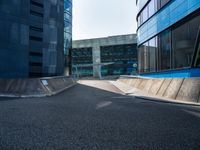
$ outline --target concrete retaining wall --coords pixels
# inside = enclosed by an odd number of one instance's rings
[[[76,81],[74,79],[67,77],[55,77],[51,78],[44,78],[26,79],[0,79],[0,96],[19,97],[33,97],[50,96],[58,93],[75,84],[76,84]]]
[[[159,87],[158,93],[156,95],[160,96],[164,96],[165,93],[172,80],[171,78],[165,78],[167,79],[163,79],[163,81],[161,85]]]
[[[177,100],[177,101],[181,100],[182,101],[193,102],[200,103],[200,78],[158,78],[154,79],[140,78],[133,78],[121,77],[117,80],[119,81],[129,85],[142,91],[147,93],[149,95],[154,95],[168,98]]]
[[[185,101],[198,102],[200,103],[199,98],[200,100],[200,81],[199,81],[200,79],[190,78],[192,79],[185,79],[183,82],[179,92],[176,98],[176,99],[180,99]]]

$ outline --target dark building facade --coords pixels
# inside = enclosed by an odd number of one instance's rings
[[[200,0],[137,0],[137,4],[139,12],[137,16],[138,26],[138,32],[137,30],[138,38],[139,70],[140,75],[144,76],[153,77],[200,77],[200,36]]]
[[[82,65],[93,64],[92,48],[93,47],[85,47],[83,48],[74,48],[71,50],[72,58],[72,65]],[[80,74],[82,76],[93,76],[93,66],[85,66],[81,68],[79,68]],[[77,70],[73,70],[73,72],[75,71]],[[75,68],[70,67],[73,69]]]
[[[72,0],[64,0],[64,51],[65,61],[64,59],[65,63],[65,75],[68,75],[69,73],[70,59],[69,54],[70,56],[70,51],[69,51],[72,47]]]
[[[13,78],[19,77],[23,78],[30,77],[53,76],[58,75],[63,75],[64,71],[64,59],[65,61],[64,51],[64,0],[1,0],[0,3],[0,64],[0,77],[4,77]]]
[[[135,44],[131,43],[133,44],[123,44],[117,45],[101,46],[101,62],[104,63],[114,62],[114,64],[108,65],[102,67],[102,75],[128,75],[135,74],[136,72],[136,68],[132,66],[134,65],[132,64],[137,64],[137,47],[135,42]]]
[[[102,75],[106,76],[111,75],[124,75],[135,74],[136,72],[136,67],[132,67],[135,63],[137,66],[137,50],[136,35],[132,34],[129,35],[125,35],[113,36],[108,37],[92,39],[82,40],[73,41],[72,58],[72,65],[76,66],[77,65],[81,66],[83,67],[79,67],[79,74],[83,76],[98,76],[100,70]],[[99,69],[98,64],[103,64],[101,65],[101,69]],[[103,65],[105,64],[109,64],[110,65]]]

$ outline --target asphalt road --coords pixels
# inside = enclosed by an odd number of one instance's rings
[[[105,81],[100,82],[84,82],[75,86],[60,94],[55,96],[43,98],[27,98],[23,99],[5,98],[0,98],[0,150],[9,149],[7,150],[17,149],[21,150],[38,149],[45,149],[49,150],[53,149],[64,150],[200,150],[200,108],[192,106],[176,105],[150,101],[138,99],[118,94],[120,91]]]

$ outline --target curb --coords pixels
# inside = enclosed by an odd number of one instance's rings
[[[155,97],[141,96],[137,96],[131,95],[135,97],[135,98],[151,101],[163,103],[174,104],[183,105],[196,106],[200,106],[200,104],[198,103],[193,103],[189,102],[181,101],[168,100],[160,98]]]

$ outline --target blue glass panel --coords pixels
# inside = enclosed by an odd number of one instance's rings
[[[200,8],[200,0],[172,0],[169,4],[162,9],[154,16],[150,19],[143,25],[138,29],[138,44],[140,44],[151,38],[160,32],[164,30],[170,26],[174,24],[185,17],[190,14],[196,10]]]
[[[66,9],[70,9],[72,6],[72,2],[68,0],[63,0],[65,1],[64,3],[64,7],[65,11]]]
[[[64,0],[64,54],[67,55],[68,55],[69,51],[69,49],[72,45],[72,1],[70,0]]]
[[[139,76],[144,77],[159,78],[187,78],[196,77],[200,77],[200,69],[196,68],[198,69],[185,69],[181,70],[169,71],[160,72],[154,73],[150,73],[142,74]]]

